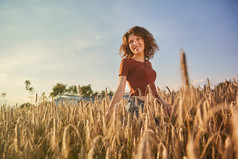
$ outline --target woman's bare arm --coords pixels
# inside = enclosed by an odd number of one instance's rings
[[[112,114],[116,103],[120,102],[120,101],[123,96],[125,92],[126,80],[126,76],[119,76],[119,82],[117,88],[109,106],[108,110],[105,117],[107,122],[110,118],[111,114]]]

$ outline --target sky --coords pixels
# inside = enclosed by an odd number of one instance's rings
[[[121,58],[118,53],[122,41],[122,37],[132,26],[140,26],[149,30],[153,35],[160,49],[155,55],[151,62],[154,69],[157,73],[156,86],[164,90],[166,85],[171,89],[179,89],[182,85],[180,67],[180,50],[183,49],[186,55],[190,82],[196,86],[204,86],[208,77],[213,86],[226,80],[232,80],[234,76],[237,80],[238,70],[238,1],[234,0],[212,0],[208,1],[202,0],[197,1],[183,0],[178,1],[150,0],[146,1],[142,0],[54,0],[0,0],[0,93],[6,93],[6,97],[0,97],[0,104],[4,104],[13,105],[17,103],[21,104],[30,100],[29,95],[25,88],[24,80],[30,80],[35,91],[39,95],[45,92],[48,96],[57,82],[69,85],[86,85],[91,84],[93,91],[98,91],[100,92],[106,88],[115,92],[118,82],[118,75]],[[126,91],[130,91],[127,85]]]

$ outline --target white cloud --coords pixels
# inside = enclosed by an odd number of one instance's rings
[[[100,38],[100,36],[98,34],[96,37],[96,40],[99,40]]]
[[[205,79],[199,79],[201,80],[196,80],[190,83],[193,85],[197,86],[206,84],[207,80]]]
[[[208,78],[211,86],[214,86],[220,83],[225,81],[226,80],[230,80],[232,79],[228,79],[224,77],[220,76],[221,77],[213,78]],[[198,80],[193,80],[195,81],[191,82],[192,85],[197,86],[202,86],[208,83],[207,78],[205,78]]]

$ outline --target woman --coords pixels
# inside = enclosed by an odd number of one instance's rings
[[[135,110],[138,116],[138,110],[141,105],[143,111],[143,109],[146,96],[149,92],[147,87],[151,87],[152,95],[160,101],[164,107],[165,111],[168,112],[171,110],[170,106],[168,105],[161,99],[156,90],[155,81],[156,77],[156,73],[153,69],[151,64],[149,61],[153,56],[155,52],[159,49],[153,36],[149,31],[144,28],[137,26],[135,26],[125,33],[123,37],[123,41],[120,48],[120,54],[123,58],[120,65],[119,77],[119,81],[118,86],[112,99],[108,110],[106,114],[106,120],[109,119],[114,109],[116,103],[120,101],[123,96],[125,92],[126,81],[128,82],[130,89],[130,98],[126,109],[133,114]]]

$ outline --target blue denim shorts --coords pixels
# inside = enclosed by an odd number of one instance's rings
[[[128,105],[127,103],[126,108],[127,112],[131,113],[133,115],[135,112],[136,114],[137,118],[138,116],[140,106],[143,112],[144,106],[144,102],[146,101],[142,100],[141,100],[135,97],[130,97],[129,101],[128,99]]]

